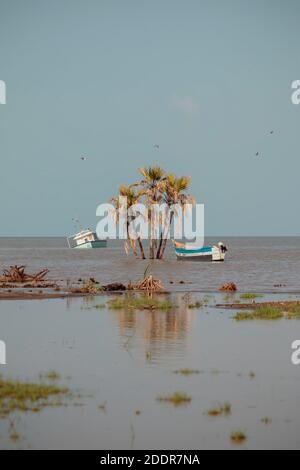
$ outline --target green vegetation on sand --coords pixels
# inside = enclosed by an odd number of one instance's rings
[[[188,376],[191,375],[199,374],[200,372],[200,371],[196,369],[182,368],[184,369],[175,370],[174,373],[178,375]]]
[[[214,417],[222,415],[227,416],[231,414],[231,404],[228,402],[226,402],[222,405],[220,405],[216,407],[212,408],[209,409],[206,414],[209,416]]]
[[[39,412],[42,408],[51,404],[50,398],[68,394],[69,390],[66,388],[62,388],[52,384],[34,383],[7,380],[0,376],[0,418],[4,418],[16,411],[26,412],[30,411],[35,412]]]
[[[240,299],[250,299],[263,298],[264,296],[263,294],[251,293],[244,293],[240,294]]]
[[[253,311],[243,312],[238,312],[233,318],[238,321],[245,320],[275,320],[283,318],[290,319],[300,319],[300,304],[288,305],[283,305],[281,306],[279,305],[275,307],[269,306],[260,306]]]
[[[168,395],[156,397],[158,401],[163,402],[169,403],[175,406],[179,406],[187,404],[191,402],[191,397],[184,393],[179,392],[175,392],[175,393]]]
[[[175,307],[175,305],[168,301],[163,301],[156,298],[153,298],[146,295],[140,296],[127,296],[113,299],[109,301],[107,305],[109,309],[142,310],[146,309],[147,310],[169,310]]]

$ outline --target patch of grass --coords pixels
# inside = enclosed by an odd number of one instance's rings
[[[263,298],[264,296],[263,294],[253,293],[244,293],[240,294],[240,299],[250,299]]]
[[[196,369],[182,368],[184,369],[175,370],[174,373],[175,374],[186,376],[197,374],[201,373],[200,372],[200,371]]]
[[[284,317],[283,312],[278,308],[276,307],[262,306],[250,312],[238,312],[233,318],[238,321],[245,320],[274,320],[279,319]]]
[[[10,440],[14,442],[16,442],[20,439],[20,435],[15,431],[12,431],[10,435],[9,436]]]
[[[156,298],[152,298],[145,295],[136,297],[134,296],[127,296],[110,300],[107,305],[109,309],[113,309],[142,310],[146,309],[147,310],[169,310],[175,307],[175,305],[168,301],[162,301]]]
[[[98,406],[98,410],[105,412],[106,412],[107,408],[107,403],[105,400],[105,402],[99,405]]]
[[[40,411],[42,407],[48,406],[48,402],[51,397],[65,395],[69,393],[69,389],[58,387],[59,386],[40,383],[34,383],[6,380],[0,376],[0,417],[4,418],[16,411],[25,412],[31,411],[36,412]]]
[[[267,417],[263,417],[262,419],[261,417],[261,423],[265,424],[266,425],[272,424],[270,423],[272,422],[271,418]]]
[[[235,430],[237,431],[233,431],[230,436],[232,442],[238,444],[240,444],[244,442],[247,438],[247,437],[243,431],[241,430]]]
[[[229,402],[225,402],[223,405],[223,412],[225,415],[229,415],[231,414],[231,410],[232,408],[230,403]]]
[[[209,416],[214,417],[218,416],[223,415],[227,416],[231,414],[231,404],[228,402],[223,403],[225,404],[212,408],[211,408],[205,413]]]
[[[191,402],[191,397],[184,393],[179,392],[175,392],[175,393],[168,395],[163,396],[159,396],[158,395],[157,400],[161,402],[166,402],[171,404],[175,406],[178,406],[185,405]]]
[[[289,305],[287,312],[286,313],[286,318],[289,319],[295,319],[300,318],[300,306],[299,304]]]
[[[300,319],[300,303],[290,304],[290,305],[283,302],[281,303],[277,303],[276,306],[268,305],[261,305],[256,308],[252,311],[248,311],[244,312],[242,311],[237,313],[233,318],[238,321],[245,320],[273,320],[280,319],[284,318],[289,320],[296,319]]]
[[[50,371],[43,373],[42,373],[39,375],[40,379],[45,379],[49,380],[54,381],[60,380],[61,377],[59,373],[58,373],[54,370],[50,370]]]
[[[203,303],[199,301],[195,301],[197,302],[192,303],[191,302],[188,306],[189,309],[199,309],[203,307]]]

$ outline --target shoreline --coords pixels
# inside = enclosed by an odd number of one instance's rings
[[[123,295],[127,293],[142,294],[148,294],[145,290],[111,290],[99,291],[94,293],[90,292],[74,292],[70,291],[50,292],[28,292],[20,290],[4,291],[0,292],[0,300],[36,300],[59,299],[94,297],[105,295]],[[233,309],[244,309],[249,308],[254,309],[260,306],[267,306],[277,304],[300,303],[300,301],[292,300],[286,300],[284,301],[265,301],[250,303],[240,303],[236,302],[228,303],[223,303],[215,305],[216,308]],[[151,291],[147,292],[155,295],[165,295],[180,294],[184,295],[191,294],[226,294],[226,292],[221,292],[218,290],[209,290],[164,290],[151,292]],[[269,295],[300,295],[300,291],[253,291],[247,290],[249,291],[238,291],[234,293],[227,293],[227,295],[237,295],[245,293],[251,293]]]

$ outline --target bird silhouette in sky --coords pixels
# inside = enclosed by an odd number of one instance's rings
[[[83,161],[87,160],[87,157],[83,156],[82,156],[79,158]]]
[[[153,147],[158,150],[159,150],[160,146],[159,148],[159,144],[154,144]]]

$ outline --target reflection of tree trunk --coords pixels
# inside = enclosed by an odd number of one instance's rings
[[[149,244],[149,257],[150,259],[154,259],[154,249],[152,235],[151,236]]]
[[[143,259],[145,259],[145,255],[142,242],[140,237],[138,237],[138,240],[137,238],[139,246],[142,258]]]
[[[163,258],[167,242],[169,232],[172,222],[174,214],[173,210],[170,215],[170,220],[167,233],[166,232],[165,236],[162,241],[162,244],[160,252],[157,254],[159,255],[158,258],[161,259]]]
[[[163,232],[161,232],[160,236],[160,240],[158,248],[156,255],[156,259],[159,259],[159,254],[161,250],[163,239]]]

